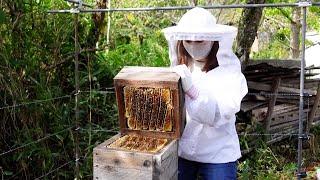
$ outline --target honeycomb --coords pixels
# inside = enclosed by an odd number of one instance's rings
[[[172,94],[169,88],[151,88],[133,87],[125,86],[124,89],[125,113],[125,116],[127,120],[127,125],[129,129],[136,130],[145,130],[156,131],[169,132],[173,131],[173,111]]]
[[[163,138],[153,138],[144,136],[130,135],[124,135],[106,147],[111,148],[123,150],[127,150],[140,152],[144,152],[155,153],[162,149],[168,142],[168,140]]]

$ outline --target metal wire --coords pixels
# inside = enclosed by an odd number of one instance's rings
[[[84,90],[79,93],[93,93],[91,92],[102,94],[111,94],[115,93],[115,87],[104,87],[97,89],[93,89],[95,90],[90,89],[90,88],[89,86],[89,90]]]
[[[297,136],[300,134],[294,133],[238,133],[238,136]],[[99,128],[95,130],[91,130],[97,132],[110,132],[117,133],[119,132],[119,128],[107,129],[103,128]],[[80,130],[84,131],[89,129],[87,129],[82,127]],[[93,123],[92,123],[92,125],[97,125]]]
[[[249,95],[257,95],[274,96],[300,96],[300,94],[298,93],[268,93],[260,92],[258,93],[250,92],[246,94]],[[114,88],[115,87],[110,87],[108,88],[104,88],[107,90],[103,91],[99,90],[95,90],[89,91],[91,90],[82,91],[79,93],[88,93],[93,92],[103,94],[111,94],[115,93]],[[312,96],[314,95],[308,94],[307,93],[303,96]],[[102,89],[104,89],[103,87]]]
[[[102,129],[104,128],[100,129],[94,130],[91,131],[98,132],[106,132],[119,133],[119,129],[118,128],[110,129],[112,130],[106,129]]]
[[[222,9],[243,8],[261,8],[280,7],[300,7],[305,5],[306,6],[320,6],[320,3],[316,3],[316,2],[312,3],[306,2],[309,4],[302,4],[298,2],[299,3],[288,3],[258,4],[241,4],[221,5],[219,4],[215,5],[201,6],[197,6],[207,9]],[[184,10],[188,10],[194,8],[194,6],[173,6],[169,7],[150,7],[130,8],[126,8],[106,9],[78,9],[79,11],[77,12],[82,13],[86,13],[107,12],[129,12],[150,11],[163,11]],[[48,13],[75,13],[74,10],[49,10]]]
[[[260,169],[254,169],[251,168],[243,170],[238,170],[242,172],[239,173],[244,172],[248,172],[246,171],[255,172],[268,172],[272,173],[277,172],[281,172],[286,173],[284,172],[291,173],[295,172],[297,171],[293,169],[285,170],[270,170],[264,169],[266,170]]]
[[[14,105],[12,105],[0,107],[0,110],[14,108],[18,107],[23,106],[34,104],[42,103],[45,102],[52,101],[60,99],[69,98],[73,96],[71,95],[65,95],[63,96],[52,98],[41,100],[37,100],[30,102],[26,102]]]
[[[51,101],[57,100],[59,99],[70,98],[75,95],[79,93],[89,93],[91,92],[103,94],[114,94],[115,92],[109,90],[114,90],[114,87],[109,87],[105,88],[100,88],[102,89],[106,89],[105,91],[95,90],[89,91],[91,90],[85,91],[80,91],[77,93],[70,95],[66,95],[58,97],[51,98],[42,100],[37,100],[30,102],[26,102],[14,105],[12,105],[0,107],[0,110],[14,108],[22,106],[26,106],[28,105],[41,103]],[[263,93],[259,92],[261,93],[247,93],[247,95],[258,95],[273,96],[277,95],[284,96],[301,96],[297,93]],[[306,95],[309,96],[313,96],[311,95]]]
[[[2,152],[0,155],[0,157],[7,154],[17,150],[28,146],[34,144],[36,144],[51,137],[61,133],[69,130],[75,127],[73,126],[68,128],[67,128],[60,131],[46,136],[42,138],[36,140],[32,142],[30,142],[20,146],[13,149],[11,149],[5,152]]]
[[[114,87],[102,87],[104,88],[99,88],[101,89],[110,90],[114,90],[116,88]]]
[[[297,136],[300,134],[294,133],[251,133],[245,134],[239,133],[238,136]]]
[[[36,180],[40,179],[44,177],[46,177],[50,174],[66,166],[74,161],[85,160],[88,158],[85,156],[80,157],[79,159],[68,161],[70,162],[67,162],[62,165],[58,167],[53,170],[52,170],[45,174],[37,178],[35,178]]]
[[[109,91],[114,90],[115,90],[115,87],[113,86],[109,87],[101,87],[93,90],[107,90],[105,91],[111,90]]]
[[[52,170],[45,174],[39,177],[38,177],[34,179],[38,180],[49,175],[50,174],[66,166],[73,162],[75,160],[70,160],[72,161],[67,162],[53,170]]]
[[[294,133],[245,133],[247,134],[243,133],[238,133],[238,136],[281,136],[279,135],[284,136],[297,136],[300,134]],[[93,130],[91,131],[100,132],[112,132],[117,133],[119,132],[119,128],[108,129],[102,128],[98,128],[100,129]],[[85,130],[89,130],[85,128],[81,128],[80,130],[84,131]],[[94,125],[97,125],[93,123],[91,123]]]
[[[298,93],[283,93],[285,92],[279,93],[274,93],[260,92],[254,93],[256,92],[250,92],[246,94],[249,95],[257,95],[274,96],[300,96],[300,94]],[[104,94],[115,93],[115,87],[104,87],[102,88],[98,88],[101,90],[91,90],[91,92],[99,93]],[[305,98],[306,97],[310,97],[314,95],[308,93],[304,93]],[[83,90],[85,91],[81,91],[80,93],[90,93],[90,90]]]
[[[100,132],[110,132],[117,133],[119,132],[119,128],[118,127],[116,128],[108,129],[104,128],[100,128],[100,126],[96,124],[91,122],[89,125],[91,126],[95,126],[98,128],[94,130],[91,131]],[[83,131],[88,130],[87,128],[80,127],[82,128],[79,129]],[[89,131],[90,129],[89,127],[89,129]]]
[[[93,90],[91,91],[81,91],[81,93],[92,93],[105,94],[113,94],[116,92],[112,91],[103,91]]]
[[[250,92],[252,93],[247,93],[247,95],[258,95],[273,96],[301,96],[297,93],[263,93],[265,92],[254,93]]]

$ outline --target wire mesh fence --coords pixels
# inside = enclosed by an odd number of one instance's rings
[[[60,100],[69,98],[74,98],[79,95],[89,95],[92,99],[92,94],[113,95],[114,93],[114,87],[110,87],[97,89],[92,89],[91,86],[89,90],[77,90],[77,92],[73,94],[65,95],[57,97],[45,99],[41,99],[28,102],[23,102],[15,104],[0,107],[0,110],[14,109],[17,108],[46,103],[52,101]],[[52,13],[71,13],[75,14],[80,13],[111,12],[122,12],[145,11],[164,11],[181,10],[185,10],[193,8],[192,6],[178,7],[156,7],[134,8],[103,9],[81,9],[81,5],[77,7],[79,8],[67,10],[52,10],[47,12]],[[116,128],[110,129],[100,128],[94,129],[90,128],[88,129],[78,125],[76,126],[72,126],[57,132],[50,134],[38,139],[28,143],[26,143],[17,147],[13,147],[8,150],[4,152],[0,152],[0,157],[8,154],[31,145],[37,144],[45,140],[67,131],[92,131],[97,133],[101,132],[110,133],[118,133],[120,129]],[[211,9],[241,8],[273,7],[300,7],[304,8],[312,6],[320,6],[320,3],[307,1],[301,1],[296,3],[287,3],[265,4],[245,4],[225,5],[221,5],[203,6],[204,8]],[[305,93],[270,93],[258,92],[260,93],[249,92],[247,96],[260,95],[269,97],[274,96],[294,96],[303,97],[307,98],[307,103],[309,108],[309,97],[312,97],[312,95]],[[297,133],[239,133],[238,136],[289,136],[287,137],[295,136],[299,137],[302,136],[302,132]],[[84,161],[87,159],[85,158],[76,158],[60,165],[35,179],[41,179],[49,176],[53,173],[69,165],[77,164],[80,159]],[[269,170],[246,169],[246,171],[258,171],[269,172]],[[2,167],[0,167],[1,175],[2,179],[4,179],[4,175]],[[81,0],[76,4],[82,4]],[[296,172],[296,170],[291,170],[292,173]],[[289,172],[287,171],[276,171],[279,172]],[[91,106],[88,111],[92,111]],[[75,113],[79,113],[77,109]],[[302,162],[298,162],[299,166]],[[75,24],[79,23],[76,20]],[[77,172],[76,175],[77,177],[79,172]],[[86,4],[82,5],[91,6]],[[308,116],[305,118],[308,119]],[[91,98],[90,101],[91,104]]]

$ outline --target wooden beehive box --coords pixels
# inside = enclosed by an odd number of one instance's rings
[[[120,133],[116,135],[94,148],[93,154],[94,175],[94,179],[119,179],[123,180],[128,179],[162,179],[164,180],[177,179],[178,163],[178,140],[182,133],[185,121],[185,115],[184,98],[181,86],[179,82],[180,77],[175,73],[171,72],[169,68],[143,67],[124,67],[117,75],[114,79],[114,84],[116,93],[118,108],[120,129]]]

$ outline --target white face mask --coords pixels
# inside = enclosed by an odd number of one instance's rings
[[[186,50],[194,60],[198,60],[206,58],[210,52],[212,48],[214,42],[212,41],[204,41],[200,42],[190,41],[185,41],[184,39],[183,44]]]

